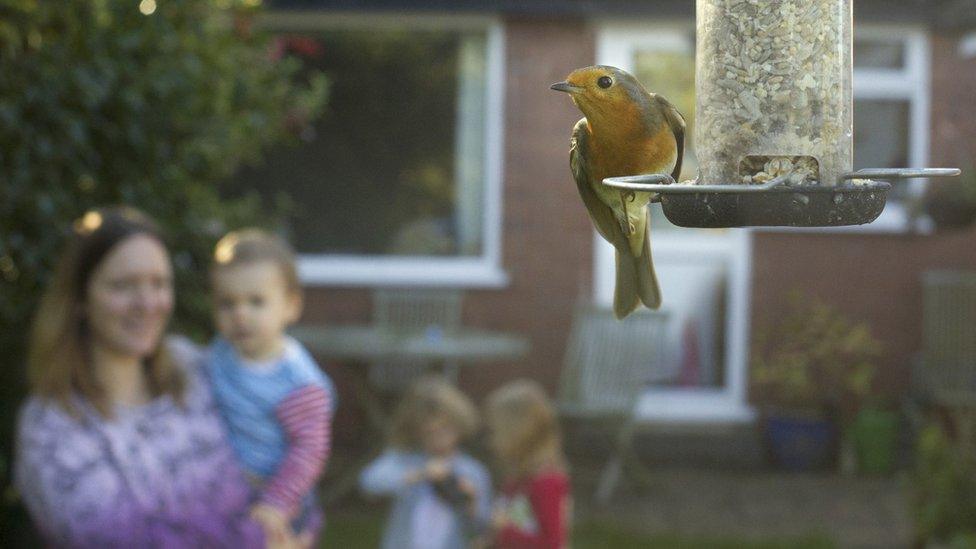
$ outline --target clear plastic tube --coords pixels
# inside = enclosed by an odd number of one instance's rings
[[[852,169],[853,130],[852,79],[852,0],[697,0],[697,103],[695,145],[700,165],[700,184],[762,183],[783,174],[792,174],[788,184],[837,184],[842,174]]]

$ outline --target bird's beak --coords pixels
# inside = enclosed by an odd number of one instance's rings
[[[572,94],[580,92],[583,88],[576,86],[572,85],[565,81],[553,83],[550,87],[552,90],[564,92]]]

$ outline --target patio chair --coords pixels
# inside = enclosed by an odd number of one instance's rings
[[[557,402],[562,416],[574,420],[598,421],[611,425],[615,432],[615,446],[601,474],[595,495],[596,502],[603,504],[609,500],[621,476],[625,465],[633,472],[642,472],[633,445],[637,422],[635,407],[642,392],[648,384],[674,377],[674,371],[669,371],[664,358],[664,340],[668,317],[666,313],[658,311],[640,311],[618,321],[610,310],[588,305],[577,308],[564,362]]]
[[[396,333],[426,333],[428,337],[439,337],[457,330],[461,319],[461,294],[459,290],[445,289],[380,289],[373,294],[373,322],[381,329]],[[397,359],[373,363],[369,369],[370,382],[378,389],[389,392],[399,392],[415,379],[436,365],[424,360]],[[457,366],[454,362],[443,363],[445,377],[456,382]]]
[[[959,430],[960,442],[966,445],[973,445],[976,440],[976,272],[932,271],[923,274],[923,343],[921,369],[917,372],[923,394],[929,400],[949,410]]]

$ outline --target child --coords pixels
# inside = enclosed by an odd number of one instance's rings
[[[314,488],[329,454],[330,428],[335,402],[335,388],[300,343],[284,334],[285,329],[300,317],[302,305],[301,287],[297,276],[293,252],[284,242],[262,231],[250,229],[228,234],[216,245],[211,273],[213,289],[215,322],[219,335],[210,347],[206,366],[217,402],[228,427],[230,441],[238,458],[255,483],[259,493],[250,515],[264,527],[269,543],[280,543],[291,529],[297,533],[317,532],[321,528],[322,518],[315,502]]]
[[[493,516],[494,548],[536,548],[557,549],[568,547],[568,531],[571,509],[570,487],[561,445],[561,439],[556,412],[538,383],[519,379],[500,388],[487,397],[487,422],[490,433],[490,446],[504,474],[503,488]]]
[[[458,449],[462,439],[473,434],[477,423],[477,413],[472,403],[464,394],[444,380],[429,377],[418,380],[410,387],[396,411],[391,430],[391,448],[364,469],[360,478],[361,489],[369,495],[393,495],[396,499],[385,529],[382,548],[411,548],[450,549],[466,547],[469,539],[479,534],[488,521],[490,513],[490,479],[485,467]]]

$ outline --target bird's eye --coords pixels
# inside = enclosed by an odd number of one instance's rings
[[[601,76],[597,81],[598,87],[605,89],[609,88],[613,83],[612,77],[606,76]]]

